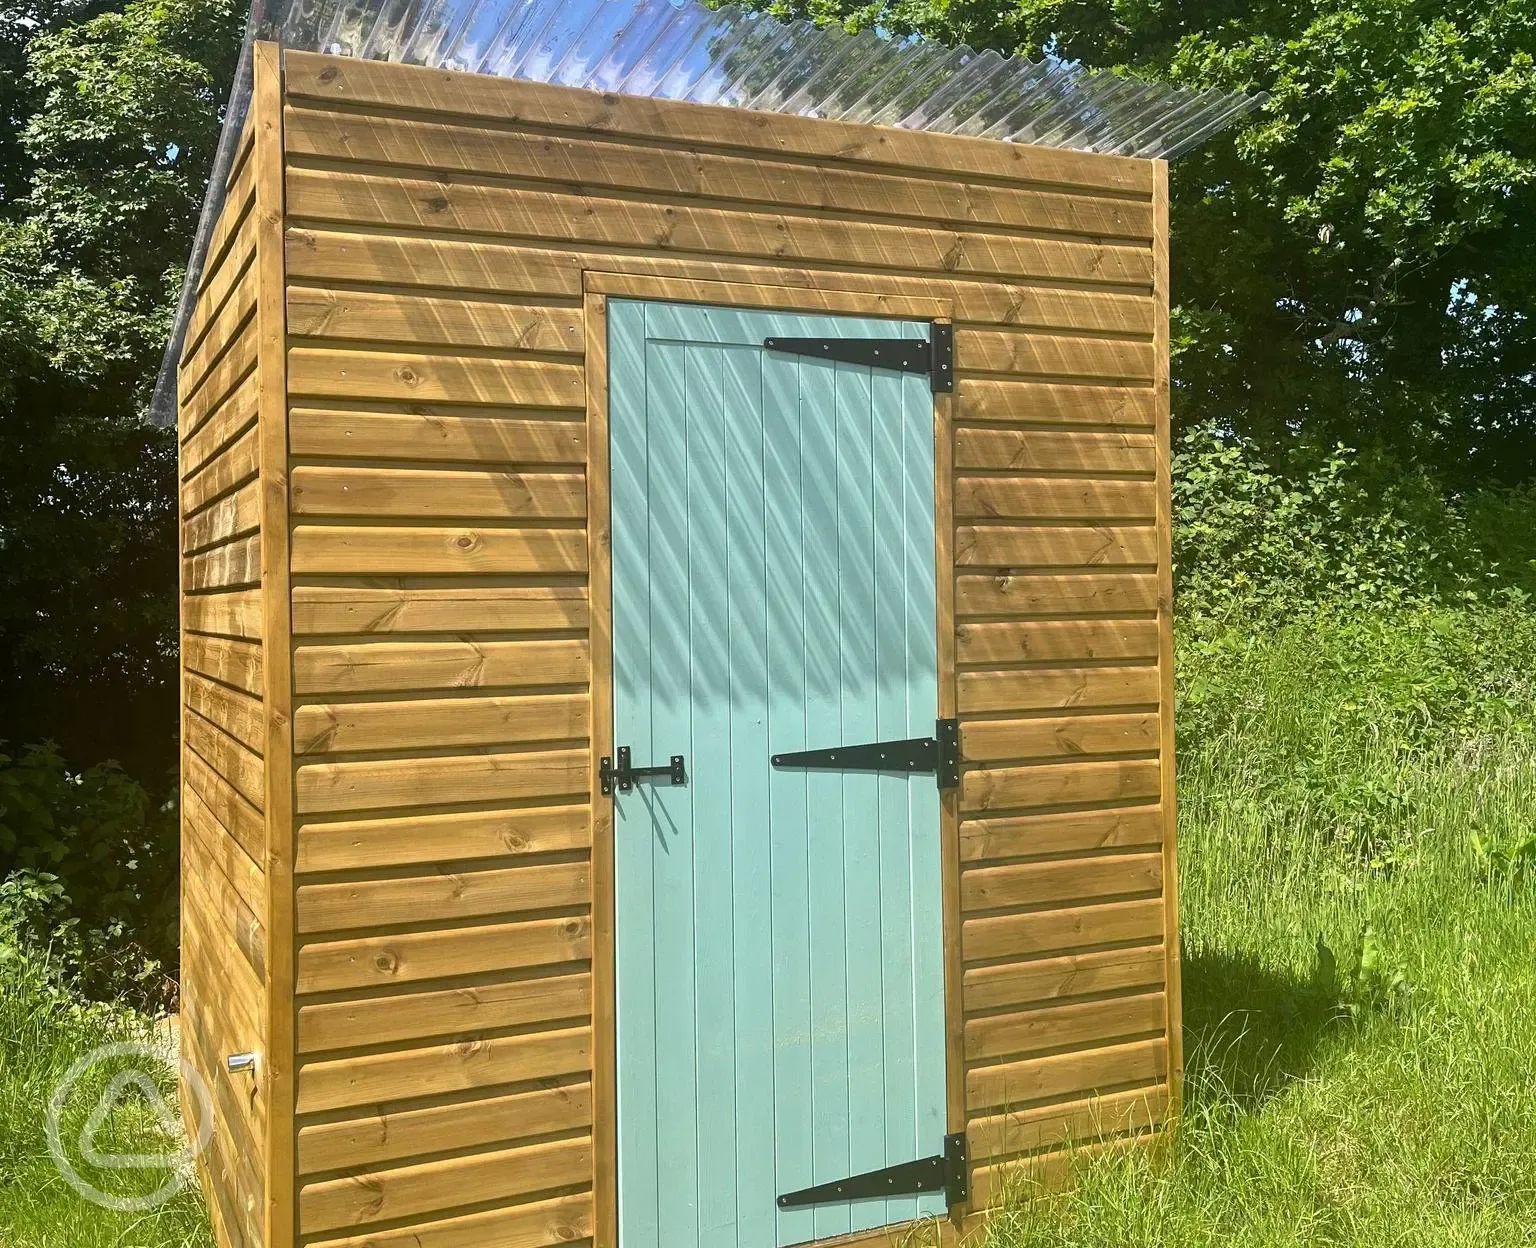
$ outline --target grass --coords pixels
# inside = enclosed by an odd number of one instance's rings
[[[0,951],[10,955],[0,962],[0,1244],[7,1248],[207,1248],[212,1242],[202,1201],[193,1184],[184,1185],[165,1202],[149,1210],[116,1212],[85,1201],[66,1181],[50,1156],[44,1123],[50,1099],[75,1061],[102,1045],[117,1042],[156,1043],[157,1036],[146,1020],[123,1007],[84,1003],[71,995],[55,970],[38,958],[16,958],[13,947],[0,942]],[[156,1089],[174,1107],[174,1080],[169,1071],[140,1061],[99,1065],[81,1078],[65,1101],[59,1135],[66,1155],[87,1181],[115,1196],[143,1196],[158,1189],[174,1172],[165,1166],[147,1170],[105,1170],[85,1164],[77,1140],[112,1077],[130,1065],[153,1072]],[[181,1141],[167,1138],[148,1098],[134,1089],[115,1100],[93,1137],[102,1154],[175,1154]]]
[[[1264,638],[1219,629],[1181,637],[1181,853],[1187,1060],[1186,1117],[1162,1159],[1139,1154],[1083,1162],[1073,1192],[1016,1206],[991,1221],[985,1248],[1351,1245],[1499,1246],[1529,1242],[1536,1212],[1536,892],[1536,704],[1532,700],[1536,632],[1520,617],[1475,618],[1413,613],[1369,622],[1312,621]]]
[[[1200,625],[1182,628],[1179,651],[1181,840],[1187,1061],[1186,1118],[1160,1159],[1137,1154],[1085,1163],[1070,1194],[1020,1202],[995,1216],[975,1248],[1130,1248],[1433,1245],[1438,1248],[1525,1244],[1536,1219],[1536,899],[1536,621],[1516,612],[1464,611],[1311,618],[1282,627]],[[113,1214],[81,1201],[56,1172],[44,1145],[41,1109],[74,1057],[107,1040],[142,1035],[142,1024],[123,1009],[80,1006],[24,962],[0,966],[0,1241],[7,1248],[200,1248],[210,1242],[199,1200],[190,1189],[150,1214]],[[150,1115],[130,1102],[109,1125],[148,1152],[165,1149]]]

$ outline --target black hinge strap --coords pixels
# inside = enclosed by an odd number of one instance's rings
[[[943,1154],[878,1169],[834,1182],[816,1185],[778,1196],[776,1204],[781,1208],[793,1208],[826,1203],[897,1196],[932,1191],[945,1191],[947,1205],[951,1208],[968,1200],[968,1149],[964,1132],[945,1136]]]
[[[774,767],[828,770],[892,772],[904,773],[934,772],[941,789],[956,787],[959,782],[959,749],[958,724],[955,719],[936,720],[935,736],[931,737],[895,740],[774,754],[770,759]]]
[[[932,392],[948,392],[953,390],[953,331],[950,323],[930,323],[930,339],[833,337],[823,338],[769,337],[762,342],[765,350],[806,356],[878,368],[930,375]]]

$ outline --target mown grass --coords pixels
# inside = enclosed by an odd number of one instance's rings
[[[212,1243],[202,1202],[193,1182],[182,1187],[152,1210],[116,1212],[86,1201],[68,1184],[49,1153],[45,1124],[50,1099],[75,1061],[100,1046],[116,1042],[161,1043],[147,1020],[122,1007],[81,1002],[42,958],[18,958],[13,948],[0,964],[0,1244],[7,1248],[208,1248]],[[106,1170],[86,1164],[79,1147],[81,1131],[113,1076],[130,1066],[147,1071],[168,1106],[176,1106],[174,1080],[163,1064],[134,1060],[103,1064],[82,1077],[65,1101],[59,1135],[65,1154],[84,1179],[111,1195],[134,1197],[157,1191],[172,1172],[164,1167],[142,1170]],[[148,1098],[128,1088],[95,1132],[96,1148],[105,1155],[166,1155],[178,1152],[180,1141],[166,1136]]]
[[[1181,639],[1180,813],[1187,1061],[1185,1120],[1161,1158],[1138,1154],[1082,1161],[1074,1190],[1056,1198],[1019,1201],[987,1229],[986,1248],[1297,1245],[1518,1245],[1536,1237],[1536,819],[1536,627],[1516,613],[1402,613],[1365,621],[1307,620],[1261,636],[1248,629],[1186,630]]]

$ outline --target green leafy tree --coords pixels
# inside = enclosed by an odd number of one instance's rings
[[[1453,489],[1536,476],[1536,334],[1531,323],[1536,283],[1536,4],[1531,0],[1269,0],[1249,5],[1220,0],[903,0],[871,4],[810,0],[768,6],[778,11],[907,31],[1037,56],[1043,48],[1097,67],[1193,86],[1269,92],[1268,104],[1232,133],[1173,165],[1176,418],[1251,434],[1280,456],[1299,433],[1315,446],[1372,444],[1433,467]]]
[[[220,124],[220,110],[238,48],[239,14],[231,0],[140,0],[117,12],[70,4],[37,8],[24,23],[9,20],[0,53],[0,98],[12,115],[0,147],[0,491],[0,738],[17,744],[54,739],[78,766],[114,757],[158,789],[174,756],[175,539],[174,442],[141,419],[164,344]]]

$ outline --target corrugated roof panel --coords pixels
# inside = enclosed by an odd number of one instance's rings
[[[1261,98],[1128,79],[1048,57],[1039,61],[866,29],[856,34],[732,6],[711,10],[695,0],[271,0],[270,7],[253,17],[253,34],[297,49],[445,68],[604,91],[952,133],[1149,158],[1170,157],[1179,144],[1256,106]]]
[[[245,50],[234,86],[172,337],[163,363],[151,412],[156,423],[174,423],[176,362],[249,94],[249,42],[272,39],[289,48],[492,75],[607,92],[914,129],[1134,157],[1175,159],[1259,105],[1264,97],[1188,89],[1095,71],[1051,57],[1038,61],[867,29],[851,35],[839,26],[787,21],[731,5],[714,11],[693,0],[254,0]]]

